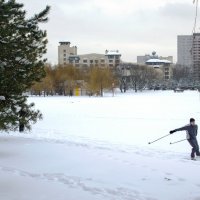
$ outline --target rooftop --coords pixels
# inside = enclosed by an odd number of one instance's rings
[[[145,62],[147,63],[158,63],[163,64],[161,63],[167,64],[171,64],[172,62],[168,60],[154,59],[150,59]]]
[[[105,53],[105,55],[120,55],[121,56],[121,54],[119,52],[119,50],[106,50]]]
[[[60,45],[70,45],[71,43],[67,41],[62,41],[58,43],[60,43]]]

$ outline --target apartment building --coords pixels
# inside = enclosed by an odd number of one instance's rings
[[[177,38],[177,64],[184,67],[188,67],[192,68],[193,62],[192,54],[192,50],[193,36],[191,35],[178,35]]]
[[[200,33],[194,33],[193,36],[192,52],[192,60],[193,68],[194,76],[194,80],[198,81],[199,83],[200,79]]]
[[[106,50],[104,54],[100,54],[94,53],[78,55],[77,52],[77,47],[75,46],[70,47],[70,42],[60,42],[60,44],[58,47],[58,64],[61,65],[71,64],[77,67],[87,67],[91,66],[110,67],[115,67],[120,64],[121,60],[121,55],[118,50]]]

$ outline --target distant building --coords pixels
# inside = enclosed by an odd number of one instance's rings
[[[154,50],[151,55],[147,54],[144,56],[138,56],[137,59],[137,64],[140,64],[149,66],[154,68],[160,71],[161,75],[162,73],[163,75],[164,80],[169,80],[171,78],[172,74],[172,68],[173,60],[173,56],[169,56],[165,57],[161,56],[158,56]]]
[[[107,50],[106,49],[105,54],[100,54],[94,53],[78,55],[77,52],[77,47],[75,46],[71,47],[70,44],[70,42],[60,42],[60,44],[58,47],[58,64],[61,65],[71,64],[77,67],[87,67],[91,66],[110,67],[114,67],[120,64],[121,60],[121,55],[118,50],[110,50],[112,51]]]
[[[68,58],[71,56],[76,56],[77,54],[77,48],[76,46],[70,47],[70,42],[59,42],[61,44],[58,47],[58,64],[64,64],[68,63]]]
[[[145,55],[143,56],[137,56],[137,64],[142,64],[142,65],[146,63],[146,61],[150,59],[150,55]]]
[[[155,59],[150,59],[146,61],[146,65],[150,66],[156,69],[160,70],[160,71],[163,75],[164,80],[169,80],[171,78],[172,72],[172,62],[168,60],[162,59],[164,60],[153,58]]]
[[[191,53],[192,49],[193,37],[192,35],[178,35],[177,38],[177,64],[184,67],[192,67],[193,60],[192,55],[192,51]]]
[[[194,33],[193,36],[192,52],[192,62],[194,75],[194,79],[199,82],[200,80],[200,33]]]
[[[150,59],[156,59],[167,60],[171,61],[172,64],[173,62],[173,56],[169,56],[165,57],[161,56],[158,56],[154,50],[151,55],[149,54],[147,54],[143,56],[137,56],[137,64],[146,64],[146,61]]]
[[[110,67],[117,66],[120,64],[121,60],[121,55],[118,50],[106,50],[105,53],[106,64]]]

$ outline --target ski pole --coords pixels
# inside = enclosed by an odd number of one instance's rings
[[[175,144],[186,140],[188,139],[184,139],[174,142],[170,142],[170,144]]]
[[[171,134],[168,134],[164,136],[157,139],[153,141],[148,143],[149,144],[151,144],[157,141],[162,139],[163,138],[164,138],[170,135]]]

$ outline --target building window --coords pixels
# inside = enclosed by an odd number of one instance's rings
[[[105,60],[103,59],[101,59],[101,63],[105,63]]]
[[[109,67],[113,67],[113,64],[109,64]]]
[[[89,66],[87,64],[83,64],[83,67],[86,68]]]
[[[84,58],[83,63],[87,63],[87,60],[85,59]]]
[[[95,60],[96,65],[98,62],[98,60]]]
[[[79,63],[79,60],[75,60],[75,63]]]
[[[110,55],[109,54],[108,59],[114,59],[114,55]]]
[[[119,59],[119,58],[118,54],[116,57],[115,55],[115,59]]]
[[[93,62],[93,60],[90,60],[91,65]]]
[[[113,63],[113,60],[109,60],[109,63]]]
[[[165,72],[169,72],[169,68],[168,70],[166,67]]]
[[[65,58],[62,60],[66,61],[66,58]]]
[[[66,50],[63,50],[64,53],[66,53]]]
[[[64,54],[64,57],[66,57],[66,54]]]

